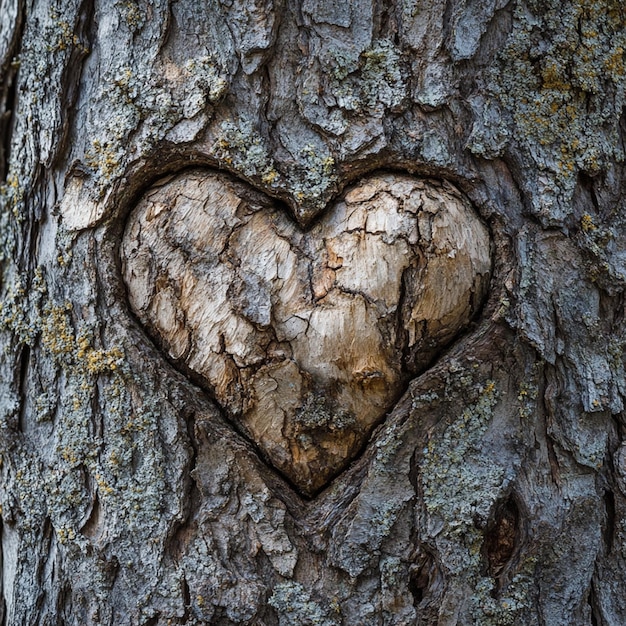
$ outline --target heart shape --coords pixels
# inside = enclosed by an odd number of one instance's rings
[[[149,332],[175,360],[204,384],[238,427],[257,444],[263,455],[305,494],[312,495],[347,465],[363,446],[372,431],[403,392],[409,379],[426,368],[438,352],[466,327],[486,295],[491,266],[490,233],[462,194],[448,182],[420,179],[402,174],[373,174],[351,188],[306,232],[263,195],[220,172],[194,169],[163,180],[145,193],[130,216],[121,246],[122,267],[131,308]]]

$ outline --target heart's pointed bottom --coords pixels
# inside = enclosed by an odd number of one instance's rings
[[[306,496],[316,493],[349,464],[402,393],[408,380],[426,367],[434,355],[466,327],[486,295],[491,266],[490,234],[465,198],[448,183],[395,174],[371,175],[352,188],[305,233],[261,194],[217,171],[188,171],[145,193],[130,217],[120,251],[131,307],[148,331],[164,346],[170,357],[198,375],[235,424],[258,446],[263,456]]]
[[[244,429],[253,441],[258,442],[264,455],[305,496],[312,496],[324,487],[348,465],[363,448],[373,427],[383,419],[387,407],[373,403],[361,389],[361,400],[357,405],[361,417],[346,409],[342,397],[346,392],[347,383],[319,385],[311,382],[310,376],[303,375],[293,367],[273,368],[272,375],[277,384],[274,393],[259,397],[258,403],[247,403],[242,422]],[[276,441],[276,432],[280,432],[280,440]],[[363,385],[361,380],[353,384]],[[261,385],[250,385],[255,389]],[[291,410],[285,411],[287,405]]]

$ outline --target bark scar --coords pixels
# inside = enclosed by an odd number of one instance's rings
[[[468,325],[486,295],[491,269],[491,242],[489,232],[469,203],[451,184],[399,174],[372,174],[350,189],[305,232],[289,216],[263,199],[254,200],[254,192],[242,193],[240,184],[221,172],[197,170],[180,174],[146,192],[129,218],[121,247],[122,267],[132,310],[170,357],[192,371],[206,386],[243,434],[256,443],[263,455],[303,493],[310,496],[327,484],[362,448],[372,431],[403,393],[410,378],[427,368],[434,357]]]

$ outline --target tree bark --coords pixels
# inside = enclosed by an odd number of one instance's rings
[[[626,11],[618,0],[437,1],[223,0],[0,0],[0,590],[1,624],[505,625],[614,625],[626,623],[626,445],[623,441],[626,250],[624,143]]]

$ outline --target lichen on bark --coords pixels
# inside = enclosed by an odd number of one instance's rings
[[[43,623],[140,625],[328,623],[359,624],[599,624],[626,623],[624,447],[623,438],[625,233],[623,149],[623,87],[624,9],[614,0],[446,2],[229,1],[7,0],[0,4],[0,130],[5,164],[0,163],[0,547],[0,620],[9,625]],[[140,199],[200,170],[235,182],[246,204],[264,198],[246,219],[273,216],[272,230],[289,221],[286,252],[303,252],[302,233],[313,233],[338,204],[374,180],[430,180],[459,189],[488,228],[493,249],[488,298],[468,297],[476,314],[445,340],[412,353],[400,347],[402,383],[359,453],[315,497],[303,498],[232,425],[196,373],[180,365],[183,352],[167,353],[130,309],[119,245]],[[251,270],[228,296],[259,333],[271,309],[251,305],[269,289]],[[318,395],[310,397],[294,415],[305,427],[350,424],[351,418]],[[314,298],[324,299],[340,272],[339,261],[326,251],[320,274],[302,272]],[[341,236],[389,237],[380,224],[397,214],[391,202],[372,212],[376,234],[359,227]],[[206,233],[188,226],[175,247],[187,254]],[[405,276],[400,289],[405,300],[419,291],[419,277]],[[401,336],[408,323],[387,320],[386,339]]]

